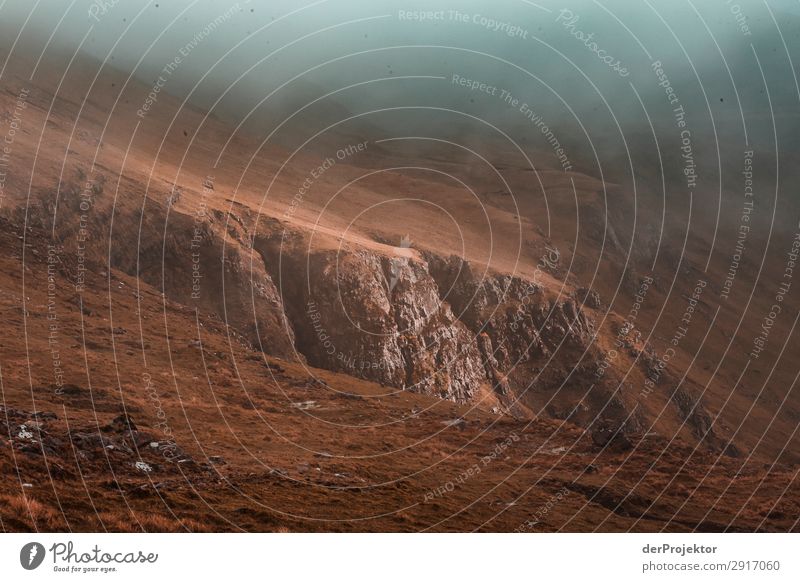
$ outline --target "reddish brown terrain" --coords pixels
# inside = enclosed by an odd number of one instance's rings
[[[5,531],[421,531],[797,531],[800,511],[797,363],[791,344],[799,301],[793,288],[759,358],[748,357],[773,302],[794,234],[789,229],[753,240],[727,300],[720,297],[737,231],[721,225],[717,239],[701,210],[688,236],[681,212],[661,226],[661,210],[632,209],[633,192],[592,175],[566,171],[546,152],[530,153],[536,164],[498,142],[493,159],[466,159],[445,144],[410,145],[336,131],[298,151],[239,132],[233,125],[161,93],[156,108],[137,116],[151,88],[90,60],[34,62],[16,59],[0,75],[0,110],[13,132],[0,209],[0,388],[0,524]]]

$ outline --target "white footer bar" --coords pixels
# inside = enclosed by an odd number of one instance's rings
[[[0,539],[0,580],[90,579],[95,580],[224,580],[245,579],[274,580],[318,579],[333,582],[433,580],[494,582],[509,580],[754,580],[765,581],[800,580],[799,558],[800,536],[793,534],[371,534],[1,534]]]

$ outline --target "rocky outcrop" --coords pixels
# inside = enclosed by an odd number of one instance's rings
[[[404,389],[427,393],[460,402],[469,401],[482,385],[488,383],[484,361],[474,334],[454,314],[449,304],[441,300],[438,286],[430,274],[424,261],[391,257],[363,250],[339,253],[327,250],[299,256],[285,249],[279,261],[272,241],[262,240],[259,246],[268,264],[281,264],[285,269],[272,275],[280,280],[291,324],[296,334],[297,348],[312,365],[345,373]]]
[[[508,376],[516,367],[552,354],[557,349],[587,346],[594,327],[573,299],[547,300],[539,286],[518,277],[484,273],[477,276],[469,264],[456,257],[445,259],[430,254],[409,257],[369,250],[309,250],[302,235],[281,233],[256,238],[255,245],[271,269],[270,276],[278,283],[298,349],[312,365],[338,371],[404,389],[418,391],[461,402],[470,400],[483,388],[503,399],[513,397],[513,382]]]

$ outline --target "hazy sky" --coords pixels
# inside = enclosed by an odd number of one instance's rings
[[[7,48],[20,34],[19,50],[68,54],[80,50],[121,70],[132,71],[148,85],[163,76],[164,90],[208,107],[220,100],[214,111],[235,121],[246,117],[277,120],[306,103],[334,90],[333,101],[354,113],[400,107],[435,107],[440,109],[369,115],[370,123],[417,132],[442,127],[455,131],[466,118],[440,112],[449,108],[501,125],[509,133],[539,141],[538,147],[548,147],[541,134],[533,131],[524,106],[557,133],[559,141],[586,152],[580,145],[590,135],[603,155],[614,156],[623,150],[622,137],[651,132],[651,123],[667,143],[680,144],[675,108],[682,107],[693,134],[695,156],[716,159],[721,148],[729,147],[734,160],[748,144],[774,149],[773,127],[764,121],[771,111],[783,116],[778,130],[790,141],[797,134],[795,116],[800,99],[794,64],[800,63],[800,3],[795,1],[719,0],[628,0],[564,2],[519,0],[461,1],[320,0],[315,2],[260,0],[225,2],[205,0],[95,0],[0,0],[0,37]]]
[[[569,99],[579,99],[594,91],[629,92],[631,82],[644,94],[652,88],[654,77],[648,70],[653,60],[663,60],[675,82],[697,82],[696,77],[735,98],[725,62],[736,80],[736,72],[750,75],[755,64],[754,51],[766,69],[778,68],[789,74],[787,53],[798,58],[798,2],[792,2],[655,0],[595,2],[564,2],[516,0],[438,2],[434,1],[320,0],[315,2],[256,0],[235,2],[175,0],[146,2],[142,0],[6,0],[0,3],[0,14],[6,45],[20,29],[24,40],[39,35],[42,44],[53,34],[49,50],[83,50],[102,60],[108,56],[116,67],[136,70],[144,79],[159,71],[200,34],[201,38],[169,79],[174,90],[193,85],[207,72],[206,81],[226,86],[250,70],[240,83],[270,89],[303,72],[308,80],[340,85],[393,75],[442,75],[459,70],[491,85],[537,85],[531,76],[501,61],[509,60]],[[630,74],[620,77],[604,59],[620,63]],[[214,30],[205,36],[202,31],[216,19]],[[743,92],[752,83],[741,80]],[[434,45],[450,48],[411,48]],[[777,33],[780,23],[783,41]]]

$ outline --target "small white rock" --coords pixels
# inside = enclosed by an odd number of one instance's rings
[[[135,464],[135,468],[145,473],[148,473],[152,471],[152,467],[148,464],[144,462],[138,460]]]
[[[18,438],[28,440],[32,440],[34,436],[33,433],[32,433],[28,430],[26,425],[21,425],[19,428]]]

